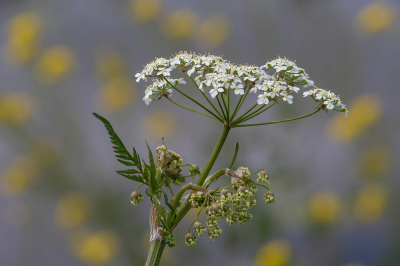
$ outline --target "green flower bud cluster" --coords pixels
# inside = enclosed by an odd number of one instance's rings
[[[189,201],[194,209],[202,206],[206,206],[206,224],[208,227],[207,233],[212,240],[218,237],[223,232],[219,226],[220,219],[225,219],[230,226],[236,222],[241,225],[252,219],[253,216],[248,212],[249,209],[256,206],[256,200],[254,196],[258,191],[255,182],[251,180],[251,174],[247,167],[239,167],[237,171],[226,170],[226,173],[231,176],[231,185],[233,192],[225,188],[221,189],[222,190],[217,189],[206,194],[202,191],[197,191],[191,194]],[[196,219],[194,223],[194,229],[198,234],[199,238],[206,230],[205,226]],[[268,192],[264,199],[267,203],[271,203],[275,201],[273,193]],[[265,171],[261,171],[258,177],[258,180],[268,181],[268,176]]]
[[[219,217],[223,217],[226,215],[226,211],[227,207],[225,207],[225,211],[221,206],[217,204],[214,204],[206,208],[206,214],[207,216],[206,223],[209,228],[207,234],[208,232],[209,238],[213,240],[219,236],[222,232],[218,224],[219,222]]]
[[[201,170],[199,166],[195,164],[191,164],[193,165],[190,165],[189,171],[189,175],[193,178],[195,178],[196,175],[200,175],[201,174]]]
[[[264,200],[266,204],[275,203],[276,200],[274,194],[275,193],[269,192],[264,196]]]
[[[258,175],[257,182],[270,184],[269,183],[269,177],[268,173],[264,170],[263,170],[259,172]]]
[[[206,198],[205,193],[201,191],[196,191],[198,192],[193,193],[190,198],[189,201],[191,203],[191,207],[193,208],[197,208],[202,206],[203,205]]]
[[[196,245],[197,241],[197,240],[196,236],[190,233],[188,233],[185,237],[185,243],[186,245],[191,247]]]
[[[164,174],[163,175],[163,180],[166,185],[172,183],[177,186],[184,182],[185,182],[185,178],[181,174],[182,170],[181,165],[182,161],[181,156],[173,151],[169,150],[163,145],[158,147],[157,147],[156,151],[157,155],[157,164],[158,168],[162,169]]]
[[[139,204],[140,201],[143,201],[144,198],[143,195],[136,191],[132,192],[130,196],[131,204],[135,205],[135,206]]]
[[[193,226],[196,232],[198,233],[199,237],[201,236],[207,231],[204,225],[198,221],[196,221]]]

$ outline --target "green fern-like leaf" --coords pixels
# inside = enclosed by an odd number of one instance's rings
[[[95,117],[99,119],[105,126],[108,132],[111,141],[114,146],[113,147],[115,154],[116,152],[116,157],[119,158],[118,161],[128,166],[136,166],[136,164],[134,158],[127,150],[121,140],[115,132],[113,128],[109,122],[103,117],[95,113],[93,113]]]

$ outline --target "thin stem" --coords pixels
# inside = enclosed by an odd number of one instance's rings
[[[219,119],[217,115],[216,115],[207,108],[205,107],[201,104],[189,96],[178,89],[177,88],[177,87],[172,84],[168,79],[164,77],[164,78],[170,86],[171,86],[177,91],[195,103],[201,107],[205,110],[210,114],[216,118]]]
[[[322,109],[318,108],[317,110],[309,114],[299,117],[283,120],[278,121],[274,121],[265,123],[252,124],[234,125],[234,127],[242,127],[257,126],[262,125],[273,124],[287,122],[297,120],[308,117],[316,113]]]
[[[228,121],[227,121],[229,125],[230,120],[229,116],[230,118],[230,91],[228,87],[227,103],[228,107],[227,111],[228,117]]]
[[[271,105],[267,106],[265,105],[253,112],[245,117],[241,118],[240,121],[236,122],[238,124],[244,122],[253,118],[259,115],[267,110],[276,104],[276,102],[272,103]],[[264,108],[266,109],[263,109]]]
[[[195,81],[192,77],[190,77],[191,79],[198,89],[202,94],[204,97],[209,103],[218,114],[219,115],[222,120],[223,118],[223,116],[222,115],[210,100],[205,94],[199,87]]]
[[[142,186],[145,184],[143,183],[139,185],[135,190],[135,192]]]
[[[254,182],[253,181],[254,184],[265,188],[269,191],[271,190],[268,188],[268,187],[258,183]]]
[[[218,95],[216,98],[217,100],[223,115],[225,121],[226,119],[227,121],[227,117],[226,116],[223,108],[218,97]]]
[[[258,104],[257,103],[255,104],[248,110],[237,119],[234,121],[232,122],[235,123],[238,121],[239,121],[246,115],[255,108]]]
[[[226,121],[229,122],[229,114],[227,105],[226,100],[226,99],[225,95],[221,95],[221,99],[223,103],[225,109],[226,117]]]
[[[213,181],[217,179],[221,176],[226,173],[226,169],[222,169],[216,172],[211,176],[207,178],[204,184],[204,187],[207,188],[210,186]]]
[[[242,105],[245,100],[251,89],[250,90],[250,86],[249,85],[248,89],[244,95],[244,97],[241,97],[239,100],[237,107],[236,107],[234,112],[232,116],[232,121],[233,119],[240,109]],[[246,90],[247,85],[245,88]]]
[[[201,112],[182,105],[178,103],[177,103],[171,99],[169,99],[171,98],[167,96],[164,98],[166,98],[173,103],[183,108],[188,110],[205,116],[213,119],[217,121],[223,122],[222,120],[218,118],[217,120],[216,118]]]
[[[162,240],[154,240],[150,242],[150,248],[147,259],[145,265],[146,266],[159,266],[164,249],[166,245],[166,242]]]

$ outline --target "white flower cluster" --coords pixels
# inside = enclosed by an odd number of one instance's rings
[[[303,85],[305,86],[303,87],[314,86],[314,82],[310,79],[307,73],[303,69],[299,67],[293,62],[285,58],[278,58],[274,60],[269,62],[264,66],[263,67],[267,68],[267,67],[275,69],[276,72],[275,75],[279,76],[292,84]]]
[[[345,112],[346,118],[348,113],[347,109],[344,104],[341,103],[340,97],[332,92],[324,90],[320,88],[314,88],[316,89],[311,89],[303,93],[303,97],[311,96],[317,103],[319,103],[318,107],[322,108],[324,110],[331,110],[335,108],[335,106],[339,106],[340,107],[339,112]]]
[[[261,105],[267,104],[271,101],[275,101],[282,100],[290,104],[293,104],[293,97],[290,93],[299,91],[298,85],[314,87],[314,83],[303,69],[297,66],[296,63],[285,58],[278,58],[268,62],[264,65],[260,67],[249,65],[235,65],[225,60],[221,57],[212,55],[200,55],[193,53],[181,52],[169,59],[161,58],[157,58],[152,62],[146,65],[142,72],[136,74],[138,83],[141,79],[147,80],[147,77],[156,77],[152,85],[147,88],[144,100],[148,105],[152,100],[158,100],[165,96],[171,96],[173,86],[186,83],[183,79],[169,79],[171,71],[178,68],[180,72],[184,72],[191,76],[196,72],[198,74],[194,79],[199,89],[203,92],[205,87],[209,87],[210,96],[214,98],[231,90],[237,95],[242,95],[248,92],[262,92],[258,97],[257,103]],[[323,105],[328,109],[332,109],[334,104],[336,105],[341,104],[336,95],[336,98],[328,97],[323,99]],[[275,73],[272,76],[267,74],[267,69],[274,69]],[[316,93],[314,99],[318,99]],[[325,108],[322,104],[320,108]],[[171,84],[165,81],[168,80]]]
[[[167,81],[159,79],[155,79],[151,85],[147,87],[145,92],[145,96],[143,99],[147,105],[153,100],[159,100],[163,97],[172,95],[172,87]],[[178,84],[186,84],[186,81],[182,78],[178,79],[169,79],[169,82],[175,86]]]

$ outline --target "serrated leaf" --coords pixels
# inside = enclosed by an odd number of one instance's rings
[[[125,177],[125,178],[136,181],[140,183],[146,184],[146,183],[141,177],[136,175],[137,176],[133,175],[129,175],[121,173],[120,173],[117,171],[118,174]]]
[[[235,162],[238,152],[239,148],[239,143],[237,142],[234,156],[232,160],[232,162],[230,166],[229,165],[229,169],[232,167]]]
[[[122,173],[123,174],[136,174],[141,172],[138,171],[133,169],[129,169],[127,170],[121,170],[116,172],[120,174]]]
[[[133,158],[129,152],[128,152],[123,143],[119,137],[115,132],[108,120],[101,116],[95,113],[93,113],[94,116],[102,122],[105,126],[107,130],[111,140],[112,144],[114,144],[113,148],[115,153],[119,155],[115,157],[120,158],[125,160],[129,160],[133,161]],[[121,162],[121,160],[117,160],[122,163],[126,165],[126,162]],[[133,166],[135,165],[134,163]]]
[[[135,166],[135,164],[131,162],[122,160],[121,159],[117,159],[119,162],[127,166]]]

